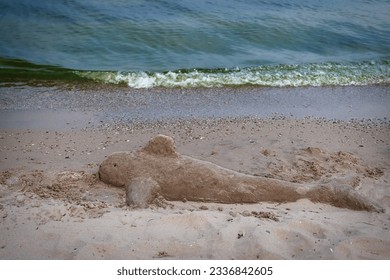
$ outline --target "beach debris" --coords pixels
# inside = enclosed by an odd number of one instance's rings
[[[253,217],[264,219],[269,219],[278,222],[279,220],[275,214],[271,212],[263,211],[255,212],[257,211],[252,211],[251,213]]]
[[[157,258],[161,258],[170,257],[170,255],[165,251],[162,251],[158,252],[158,253],[156,257]]]
[[[237,239],[240,239],[244,237],[245,236],[245,232],[244,231],[240,231],[237,235]]]

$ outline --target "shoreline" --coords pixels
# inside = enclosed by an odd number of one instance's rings
[[[64,100],[53,92],[35,88],[28,99],[21,99],[29,88],[13,95],[0,90],[2,102],[0,128],[0,259],[390,259],[390,126],[388,114],[381,109],[390,100],[386,88],[371,103],[371,107],[363,111],[363,118],[355,118],[358,107],[354,106],[342,115],[349,118],[325,118],[320,111],[312,116],[311,111],[321,106],[314,102],[311,89],[302,90],[294,89],[292,95],[302,93],[293,104],[281,104],[282,100],[272,99],[265,105],[258,89],[246,91],[248,100],[243,101],[235,90],[223,92],[227,89],[204,90],[199,94],[174,92],[138,91],[132,100],[124,90],[113,94],[117,99],[111,100],[105,90],[86,108],[82,105],[94,96],[93,92],[68,91],[62,92]],[[119,151],[136,151],[145,145],[149,139],[158,134],[173,136],[178,152],[243,173],[299,183],[306,187],[322,184],[350,186],[361,196],[380,205],[385,211],[381,213],[349,210],[303,200],[290,203],[227,204],[174,201],[164,201],[159,205],[151,205],[145,209],[126,206],[124,190],[103,184],[96,176],[99,164],[111,153]],[[364,88],[344,94],[336,111],[361,102]],[[256,108],[270,104],[271,110],[264,115],[237,114],[246,108]],[[200,99],[209,91],[213,92],[213,98],[228,102],[220,105]],[[199,109],[200,103],[216,110],[202,118],[203,110]],[[186,117],[184,110],[175,113],[176,108],[183,106],[197,113]],[[321,110],[331,110],[336,100],[330,97]],[[303,107],[302,100],[311,100],[310,111]],[[286,117],[275,113],[276,108],[285,108]],[[290,115],[288,110],[296,108],[303,114]],[[265,96],[281,96],[283,90],[275,89],[275,95],[271,93]],[[153,110],[157,110],[151,119],[143,117]],[[225,115],[217,113],[222,108],[227,111]],[[12,118],[6,123],[2,117]],[[173,107],[166,108],[170,101]],[[125,108],[130,113],[123,115]]]
[[[153,123],[161,121],[220,119],[248,117],[261,118],[280,116],[295,118],[303,118],[308,117],[340,120],[363,119],[376,119],[385,120],[390,119],[390,86],[311,87],[293,88],[270,88],[248,87],[233,88],[165,89],[158,88],[141,90],[120,87],[106,86],[99,89],[94,87],[90,88],[40,87],[21,86],[20,87],[0,88],[0,128],[17,128],[68,129],[71,124],[77,128],[85,128],[103,123],[124,122]]]

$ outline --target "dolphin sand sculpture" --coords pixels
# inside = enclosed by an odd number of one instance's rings
[[[181,200],[226,203],[292,202],[305,198],[315,202],[330,204],[337,207],[357,210],[378,211],[377,207],[361,196],[350,186],[311,186],[275,179],[257,176],[253,176],[230,170],[209,162],[182,155],[177,152],[172,138],[164,135],[158,135],[150,140],[145,147],[135,152],[116,152],[107,157],[101,164],[99,168],[99,177],[104,182],[119,187],[126,187],[127,197],[127,203],[145,207],[157,197],[162,196],[169,201]]]

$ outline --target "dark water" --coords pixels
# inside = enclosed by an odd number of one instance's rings
[[[135,88],[150,87],[207,87],[240,85],[285,86],[365,85],[390,83],[390,1],[382,0],[270,0],[259,1],[221,0],[205,1],[183,0],[179,1],[169,0],[113,0],[109,1],[95,0],[0,0],[0,82],[5,83],[32,80],[88,80],[100,83],[123,83]]]

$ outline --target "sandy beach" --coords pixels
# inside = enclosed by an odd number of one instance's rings
[[[390,259],[390,147],[389,96],[387,87],[363,87],[279,90],[275,89],[215,89],[212,95],[208,89],[194,93],[174,90],[172,94],[150,90],[129,93],[122,89],[112,93],[113,99],[105,90],[94,94],[92,90],[21,87],[0,89],[1,106],[0,115],[0,259]],[[126,205],[125,189],[108,185],[99,180],[98,171],[100,163],[113,152],[138,150],[159,133],[173,137],[178,152],[240,173],[292,182],[306,186],[321,185],[348,186],[367,201],[378,206],[379,211],[357,211],[302,199],[289,203],[262,202],[250,204],[239,203],[235,204],[161,200],[143,209]],[[247,97],[239,99],[237,91],[247,91]],[[318,101],[313,95],[320,94],[330,93]],[[92,100],[87,108],[87,100]]]

